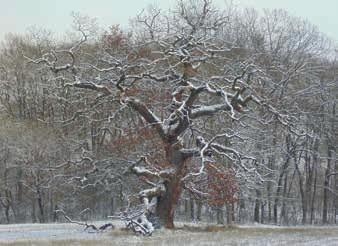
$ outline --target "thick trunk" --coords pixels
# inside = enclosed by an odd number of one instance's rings
[[[176,170],[174,174],[167,180],[166,180],[164,184],[166,189],[165,194],[159,197],[158,198],[157,210],[157,214],[161,222],[165,227],[170,229],[174,228],[174,216],[176,207],[182,191],[182,179],[186,173],[186,165],[185,160],[182,155],[178,147],[169,146],[166,150],[166,156],[167,160]]]
[[[174,215],[177,203],[181,194],[182,189],[181,184],[180,178],[172,178],[174,179],[169,181],[171,181],[166,184],[166,191],[164,195],[158,198],[157,211],[157,216],[159,217],[160,221],[166,228],[170,228],[170,229],[174,228]]]

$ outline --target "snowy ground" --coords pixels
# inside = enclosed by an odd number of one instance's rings
[[[328,227],[288,227],[266,226],[253,225],[249,226],[236,226],[228,228],[217,227],[217,226],[206,227],[206,225],[189,224],[189,226],[185,226],[179,222],[177,230],[158,230],[150,237],[135,236],[134,234],[118,229],[112,230],[102,233],[92,233],[84,232],[82,227],[74,224],[31,224],[9,225],[0,225],[0,245],[20,246],[33,245],[53,245],[57,246],[74,245],[83,245],[87,246],[98,245],[198,245],[243,245],[247,246],[252,245],[302,245],[306,246],[325,245],[334,246],[338,245],[338,227],[334,226]],[[98,225],[103,223],[97,223]]]

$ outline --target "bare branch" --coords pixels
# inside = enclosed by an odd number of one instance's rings
[[[159,118],[144,104],[139,100],[134,98],[126,98],[125,102],[132,108],[142,116],[149,124],[156,129],[162,139],[166,141],[167,139],[167,137],[163,128],[163,125]]]

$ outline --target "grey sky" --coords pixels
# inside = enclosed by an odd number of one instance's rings
[[[70,13],[73,11],[82,13],[97,18],[99,22],[102,26],[108,26],[112,24],[119,24],[126,25],[130,17],[134,17],[138,12],[151,3],[155,3],[162,8],[168,8],[174,6],[175,0],[73,0],[0,0],[0,39],[3,39],[5,33],[12,32],[16,33],[26,31],[28,27],[34,25],[48,29],[57,32],[62,32],[70,29],[71,21]],[[247,7],[253,7],[259,10],[266,8],[282,8],[287,10],[292,14],[307,19],[319,27],[320,30],[336,40],[338,40],[338,0],[242,0],[234,0],[234,2],[240,6]],[[221,6],[224,4],[224,0],[213,0],[217,5]]]

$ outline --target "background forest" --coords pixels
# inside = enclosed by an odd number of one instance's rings
[[[47,222],[61,220],[55,210],[61,209],[77,219],[105,219],[127,207],[156,202],[160,219],[170,228],[175,213],[175,220],[227,223],[245,223],[252,222],[289,225],[335,223],[338,212],[337,113],[338,77],[337,46],[313,25],[282,10],[267,10],[261,13],[253,9],[240,9],[230,5],[224,10],[215,9],[210,0],[178,1],[174,10],[166,11],[150,6],[131,20],[129,29],[123,30],[115,24],[105,29],[97,26],[95,19],[74,13],[73,32],[65,34],[61,41],[50,32],[36,27],[21,35],[8,34],[0,47],[0,223]]]

